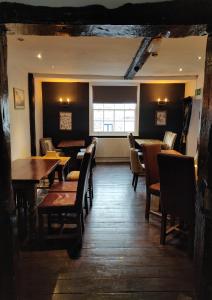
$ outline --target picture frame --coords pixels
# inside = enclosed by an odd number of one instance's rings
[[[167,111],[165,110],[158,110],[157,112],[156,110],[155,117],[155,125],[158,126],[166,126],[167,122]]]
[[[25,107],[25,99],[24,90],[17,88],[13,88],[14,100],[14,108],[17,109],[24,109]]]
[[[70,112],[60,112],[59,115],[59,126],[60,130],[72,130],[72,113]]]

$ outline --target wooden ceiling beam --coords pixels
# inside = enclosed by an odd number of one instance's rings
[[[194,5],[194,1],[177,0],[172,1],[167,1],[156,3],[126,4],[120,7],[113,9],[109,9],[99,5],[94,5],[82,7],[56,7],[34,6],[15,3],[4,2],[0,3],[0,23],[18,23],[41,24],[67,24],[77,25],[106,24],[118,25],[122,24],[129,25],[145,25],[149,24],[154,25],[167,24],[178,25],[207,24],[211,24],[212,6],[212,1],[206,0],[196,0]]]
[[[150,55],[150,52],[148,52],[148,49],[153,39],[151,38],[144,38],[141,42],[141,43],[130,65],[127,71],[124,76],[124,79],[133,79],[135,75],[138,71],[144,64]]]

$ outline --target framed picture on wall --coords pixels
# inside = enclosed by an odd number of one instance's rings
[[[59,126],[60,130],[72,130],[72,113],[70,112],[60,112],[59,115]]]
[[[25,107],[25,101],[24,90],[17,88],[13,88],[14,100],[14,108],[17,109],[24,109]]]
[[[156,110],[155,119],[155,125],[158,126],[165,126],[167,123],[167,111],[165,110],[158,110],[157,112]]]

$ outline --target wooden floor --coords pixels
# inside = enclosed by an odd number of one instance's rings
[[[159,233],[160,225],[157,219],[151,218],[150,223],[145,222],[144,214],[145,200],[145,191],[144,178],[139,178],[137,192],[133,191],[131,184],[132,175],[128,165],[114,164],[112,165],[100,165],[95,168],[95,191],[94,204],[92,210],[87,218],[83,246],[80,258],[70,258],[66,249],[22,252],[20,259],[21,270],[19,288],[20,300],[96,300],[107,300],[111,299],[118,300],[186,300],[193,299],[192,263],[185,252],[177,247],[176,241],[169,241],[166,246],[159,246]]]

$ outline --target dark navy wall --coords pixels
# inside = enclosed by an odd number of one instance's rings
[[[45,82],[42,84],[43,104],[43,127],[44,137],[52,137],[56,146],[60,140],[65,139],[77,138],[79,139],[84,138],[89,139],[89,83],[65,83]],[[178,136],[176,144],[178,144],[179,138],[182,128],[182,99],[184,98],[185,84],[141,84],[140,89],[140,112],[139,135],[144,138],[155,138],[162,139],[166,130],[170,130],[176,132]],[[68,111],[72,112],[72,131],[64,131],[59,129],[59,111]],[[167,110],[167,126],[156,126],[155,121],[155,114],[157,110]],[[58,100],[60,97],[65,98],[70,98],[72,104],[65,106],[60,104]],[[157,103],[157,98],[168,98],[169,102],[164,106],[159,106]]]
[[[55,145],[61,140],[66,139],[77,138],[75,139],[87,138],[89,135],[89,83],[67,83],[43,82],[42,85],[43,107],[43,131],[44,137],[52,137]],[[72,130],[59,130],[59,112],[72,112]],[[70,98],[71,102],[69,105],[61,105],[58,101],[60,97],[65,98]]]
[[[176,147],[177,149],[182,128],[183,117],[182,102],[181,100],[184,98],[185,88],[185,84],[141,84],[140,89],[140,113],[139,136],[146,138],[150,138],[163,139],[165,131],[169,130],[177,133]],[[157,110],[165,110],[167,113],[167,122],[166,126],[157,126],[155,122],[155,115]],[[168,98],[169,102],[165,105],[158,105],[156,100],[159,98],[163,99]]]

